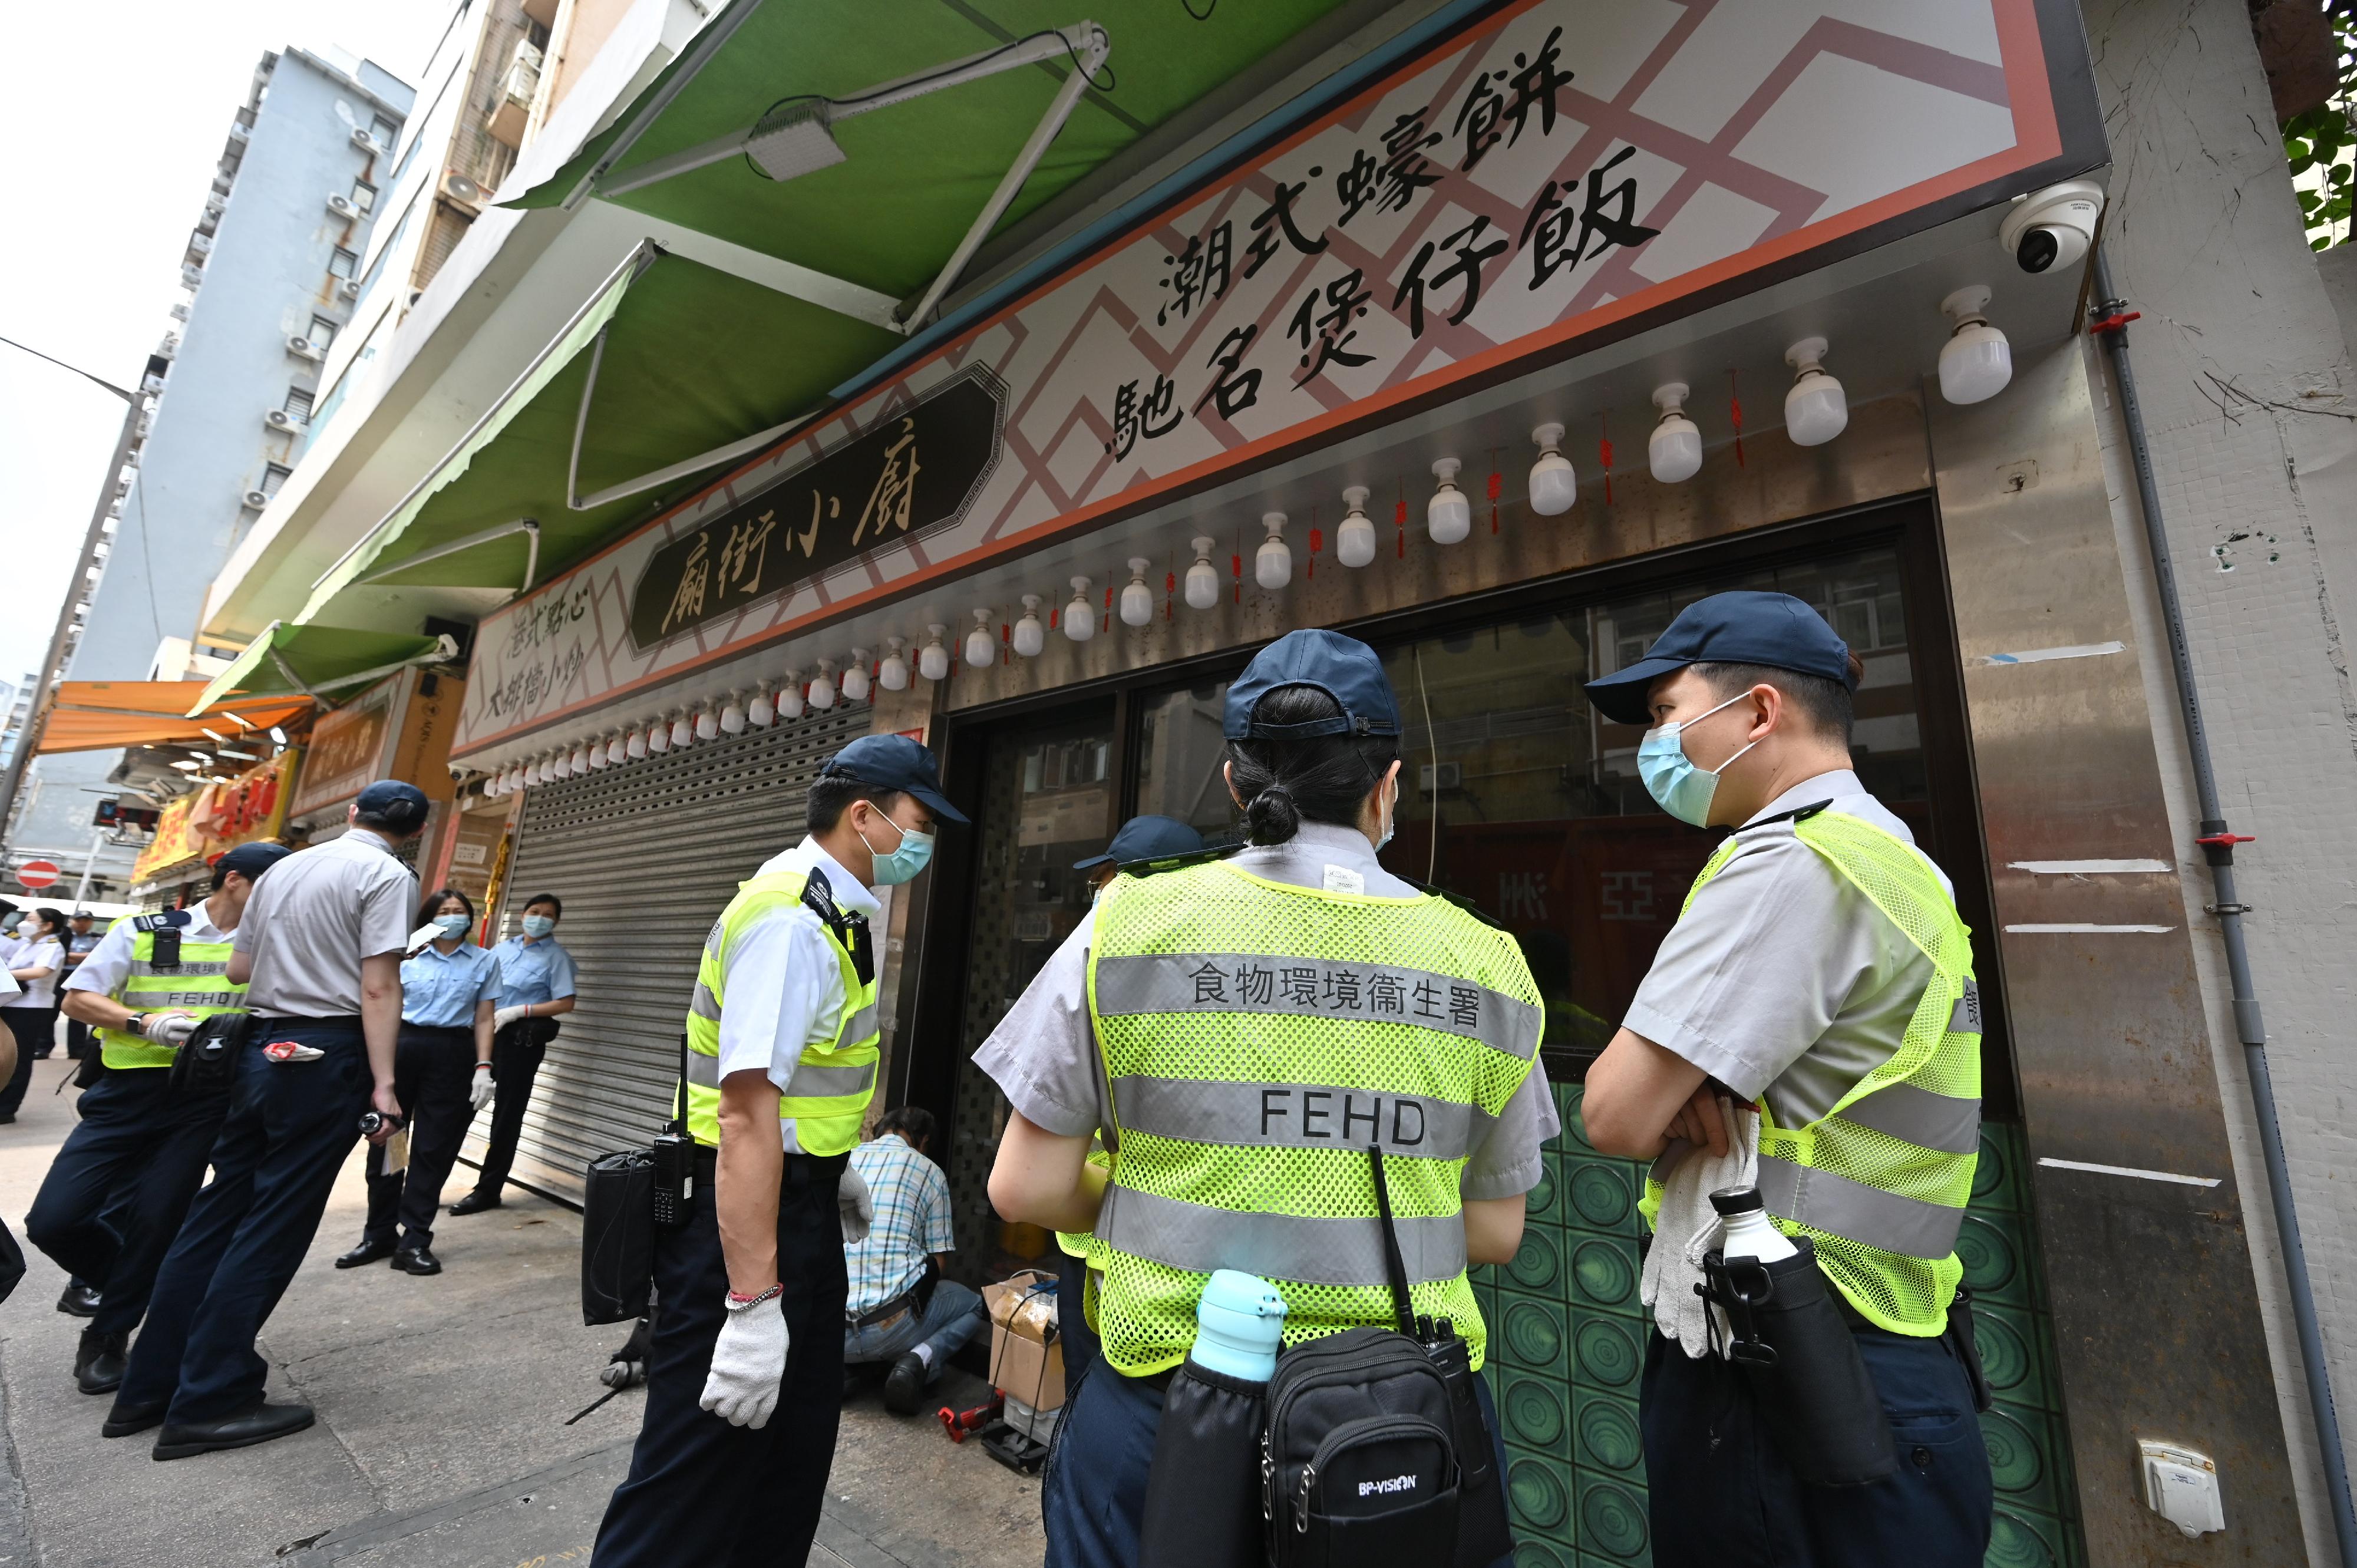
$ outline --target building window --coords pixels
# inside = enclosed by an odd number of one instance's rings
[[[298,420],[308,421],[314,405],[315,394],[313,391],[296,387],[289,387],[283,406],[285,412]]]
[[[288,466],[274,463],[266,464],[261,489],[265,495],[274,497],[292,470]]]
[[[359,258],[357,252],[338,246],[333,252],[328,270],[331,275],[338,278],[348,279],[357,275]]]
[[[354,179],[350,199],[354,207],[363,212],[371,211],[376,194],[376,187],[366,180]]]
[[[313,315],[307,338],[315,348],[324,350],[331,346],[338,329],[335,322],[324,317]]]
[[[373,118],[371,134],[372,140],[380,146],[389,150],[395,146],[400,129],[399,124],[380,114]]]

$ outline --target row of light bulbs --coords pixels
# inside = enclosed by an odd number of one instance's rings
[[[780,685],[759,687],[749,702],[734,691],[724,703],[678,712],[508,767],[487,780],[486,792],[493,797],[775,724],[871,696],[870,650],[855,647],[839,674],[833,660],[820,660],[806,689],[799,670],[788,670]],[[1937,361],[1943,397],[1958,405],[1986,401],[2008,385],[2012,371],[2008,340],[1985,318],[1991,290],[1975,285],[1953,292],[1940,305],[1953,327]],[[1784,356],[1796,373],[1784,400],[1785,432],[1798,446],[1824,446],[1846,430],[1849,411],[1842,384],[1823,368],[1829,342],[1814,336],[1792,343]],[[1704,452],[1701,432],[1684,411],[1689,384],[1671,381],[1656,388],[1652,399],[1661,413],[1648,440],[1649,471],[1658,483],[1682,483],[1700,471]],[[1560,450],[1566,427],[1550,422],[1532,431],[1540,453],[1529,474],[1528,505],[1538,516],[1561,516],[1577,502],[1577,472]],[[1438,485],[1425,509],[1427,534],[1437,545],[1458,543],[1471,533],[1471,499],[1455,484],[1461,460],[1445,456],[1431,466]],[[1345,568],[1364,568],[1377,554],[1377,531],[1366,510],[1370,487],[1352,484],[1342,490],[1346,510],[1336,533],[1336,555]],[[1274,591],[1290,585],[1294,566],[1285,512],[1269,511],[1262,519],[1266,532],[1254,555],[1254,579],[1260,589]],[[1189,607],[1205,611],[1219,605],[1225,588],[1212,557],[1217,541],[1199,535],[1182,588]],[[1123,624],[1142,628],[1155,618],[1146,557],[1133,557],[1116,609]],[[1086,644],[1099,630],[1089,576],[1077,575],[1059,624],[1069,641]],[[1046,648],[1040,594],[1027,594],[1007,640],[1017,657],[1036,658]],[[915,660],[914,673],[932,682],[946,680],[952,671],[945,623],[932,623]],[[988,667],[999,657],[988,607],[976,607],[962,650],[968,667]],[[872,682],[895,693],[909,687],[912,671],[904,639],[895,636],[875,671]]]

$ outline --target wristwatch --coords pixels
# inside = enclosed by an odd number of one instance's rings
[[[127,1020],[127,1026],[131,1031],[145,1038],[148,1015],[143,1013],[134,1012],[129,1014]]]

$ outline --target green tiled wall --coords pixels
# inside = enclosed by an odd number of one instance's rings
[[[1519,1568],[1590,1568],[1652,1562],[1636,1402],[1648,1320],[1636,1297],[1642,1224],[1636,1208],[1642,1167],[1600,1155],[1586,1144],[1577,1116],[1579,1085],[1555,1085],[1566,1133],[1549,1151],[1549,1175],[1530,1196],[1523,1247],[1510,1265],[1474,1271],[1474,1284],[1491,1331],[1488,1373],[1505,1430]],[[1958,1246],[1975,1300],[1976,1337],[1998,1403],[1982,1420],[1999,1498],[1988,1568],[2084,1568],[2050,1333],[2029,1227],[2018,1129],[1986,1128],[1973,1200]]]

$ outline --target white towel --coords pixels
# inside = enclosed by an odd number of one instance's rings
[[[1709,1201],[1709,1193],[1725,1187],[1756,1186],[1758,1168],[1758,1118],[1748,1107],[1737,1108],[1723,1097],[1717,1101],[1728,1131],[1729,1153],[1713,1157],[1706,1147],[1675,1139],[1662,1157],[1664,1189],[1651,1245],[1641,1273],[1640,1300],[1652,1310],[1661,1333],[1678,1343],[1691,1359],[1710,1354],[1713,1317],[1720,1345],[1730,1337],[1725,1315],[1695,1292],[1704,1280],[1703,1254],[1717,1244],[1725,1226]]]

